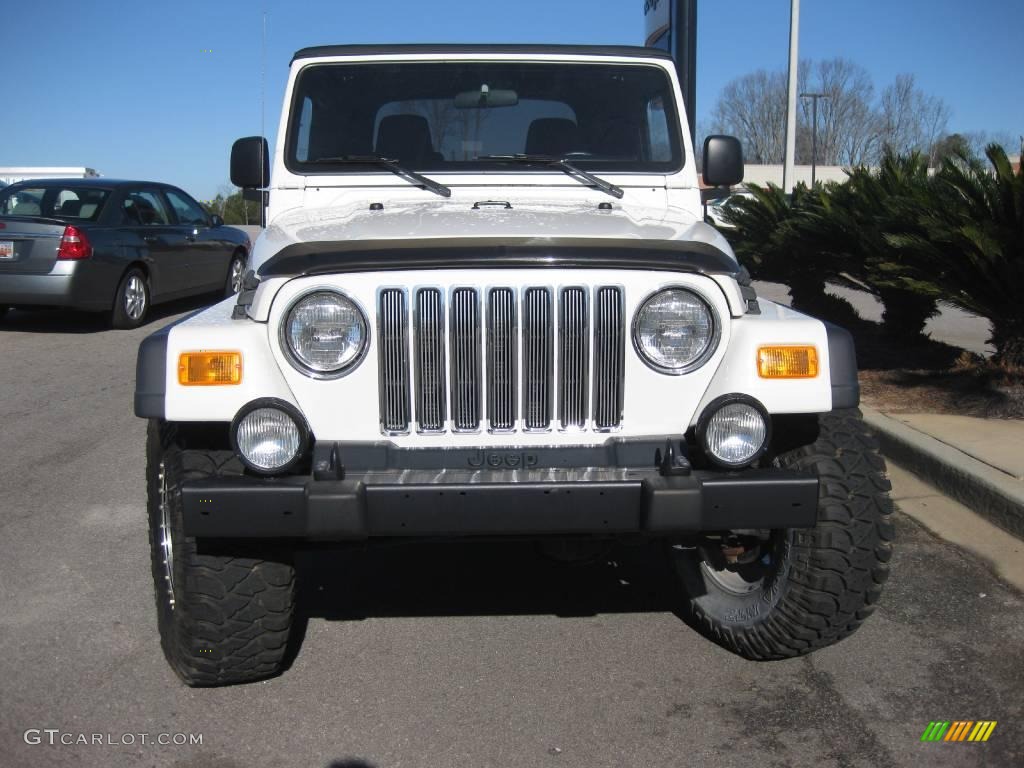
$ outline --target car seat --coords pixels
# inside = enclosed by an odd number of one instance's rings
[[[562,157],[568,153],[581,150],[578,127],[574,121],[564,118],[540,118],[532,121],[528,130],[525,148],[527,154],[547,155],[557,157]]]
[[[432,139],[427,119],[418,115],[403,114],[384,117],[379,124],[375,151],[378,155],[397,160],[404,165],[419,166],[443,161],[443,155],[433,150]]]

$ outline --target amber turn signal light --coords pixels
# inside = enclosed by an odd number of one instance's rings
[[[218,352],[188,352],[180,354],[178,366],[178,382],[184,386],[211,386],[240,384],[242,377],[242,356],[240,352],[216,351]]]
[[[817,351],[814,346],[783,346],[763,346],[758,349],[758,372],[760,377],[774,379],[815,378],[818,374],[819,368]]]

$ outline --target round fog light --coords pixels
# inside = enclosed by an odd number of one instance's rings
[[[739,468],[749,465],[760,456],[767,444],[768,425],[765,413],[753,403],[743,400],[733,400],[725,402],[716,408],[713,403],[708,409],[700,427],[701,441],[706,452],[715,462],[728,468]]]
[[[234,431],[234,437],[238,454],[253,470],[269,473],[278,472],[288,467],[299,458],[304,440],[303,429],[290,414],[276,407],[258,407],[249,411],[237,421]]]

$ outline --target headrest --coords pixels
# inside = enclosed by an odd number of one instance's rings
[[[398,160],[404,164],[419,164],[434,153],[429,126],[426,118],[418,115],[401,114],[386,117],[381,120],[378,130],[375,152],[382,156]]]
[[[579,145],[579,133],[576,123],[571,120],[563,118],[540,118],[532,121],[528,130],[525,151],[528,154],[550,155],[560,157],[572,151],[578,151],[582,149]]]

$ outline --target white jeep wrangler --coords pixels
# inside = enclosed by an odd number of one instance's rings
[[[267,227],[256,243],[241,294],[154,333],[140,346],[134,411],[149,422],[147,454],[152,563],[163,648],[172,667],[189,685],[216,685],[261,679],[282,669],[296,594],[291,553],[305,542],[517,536],[590,551],[593,542],[629,538],[663,543],[685,616],[711,639],[750,659],[779,659],[813,651],[850,635],[873,609],[887,574],[892,535],[885,466],[856,409],[859,395],[852,338],[845,331],[756,296],[724,237],[703,221],[701,189],[673,62],[655,49],[544,46],[340,46],[301,50],[293,58],[272,165],[263,138],[239,139],[232,151],[232,181],[268,194]],[[704,181],[724,187],[742,180],[742,156],[736,139],[711,136],[704,145]]]

